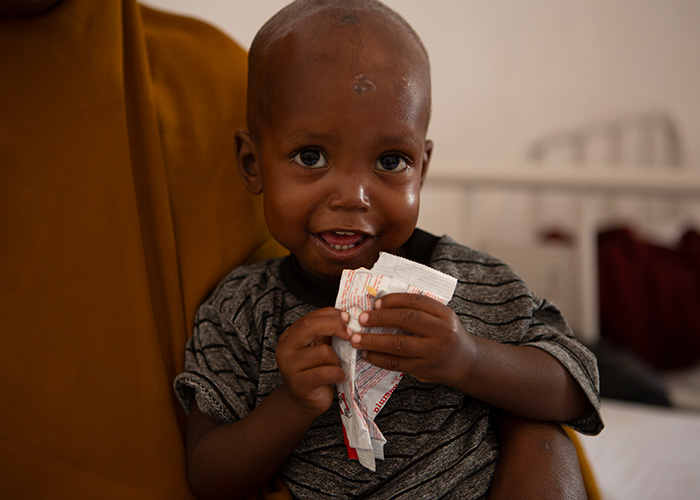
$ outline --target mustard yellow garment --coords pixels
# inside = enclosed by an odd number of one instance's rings
[[[234,132],[244,126],[245,52],[227,37],[201,22],[140,8],[134,0],[66,0],[32,17],[0,17],[0,392],[0,499],[191,499],[186,481],[181,429],[183,413],[175,406],[170,383],[182,366],[184,346],[197,306],[226,271],[259,249],[277,251],[269,242],[258,203],[242,187],[235,167]]]
[[[588,500],[599,500],[602,498],[595,474],[581,443],[577,433],[570,428],[564,427],[564,429],[569,437],[572,441],[575,447]]]

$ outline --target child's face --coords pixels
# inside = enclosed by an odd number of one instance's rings
[[[308,41],[286,43],[284,53],[273,69],[273,86],[270,116],[261,124],[259,134],[250,143],[249,167],[243,178],[253,191],[263,190],[265,216],[271,234],[296,257],[306,271],[329,280],[337,279],[345,268],[372,267],[381,250],[396,253],[413,232],[418,218],[420,189],[425,175],[432,146],[425,138],[429,115],[429,91],[425,87],[425,75],[375,37],[364,37],[362,54],[348,46],[347,34],[339,30],[308,47]],[[305,49],[299,50],[295,43],[300,43]]]

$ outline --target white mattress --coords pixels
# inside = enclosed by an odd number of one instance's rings
[[[683,407],[700,411],[700,362],[695,366],[687,369],[665,372],[661,374],[662,378],[670,399],[674,406]]]
[[[581,436],[581,442],[587,454],[604,500],[700,500],[700,412],[665,408],[610,400],[602,400],[602,413],[606,428],[598,437]]]

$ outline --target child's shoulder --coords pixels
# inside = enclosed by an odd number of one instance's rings
[[[271,289],[280,287],[280,266],[283,258],[272,258],[251,264],[243,265],[234,268],[220,280],[205,303],[210,303],[226,301],[236,298],[254,297],[265,293]]]
[[[455,277],[463,283],[490,285],[509,285],[517,287],[527,287],[521,277],[506,263],[494,255],[460,244],[448,236],[443,236],[438,240],[430,260],[430,266]]]
[[[449,236],[446,235],[439,238],[436,245],[430,260],[431,265],[435,263],[450,264],[461,266],[479,266],[496,269],[501,268],[506,269],[510,269],[508,265],[496,257],[483,251],[475,249],[457,242]]]

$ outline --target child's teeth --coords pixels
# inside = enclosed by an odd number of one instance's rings
[[[341,235],[348,235],[348,236],[356,234],[354,232],[338,231],[336,231],[336,234]]]
[[[346,250],[355,246],[355,244],[350,244],[352,245],[330,245],[336,250]]]

